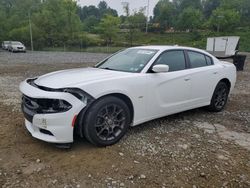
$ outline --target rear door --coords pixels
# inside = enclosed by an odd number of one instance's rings
[[[188,50],[186,51],[187,55],[189,64],[189,69],[191,81],[191,94],[192,106],[196,107],[205,105],[209,104],[215,87],[218,81],[219,72],[217,70],[216,65],[213,64],[213,62],[212,58],[202,53],[194,51],[190,51]]]

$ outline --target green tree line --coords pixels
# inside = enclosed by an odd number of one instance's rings
[[[115,45],[119,46],[126,45],[133,45],[140,37],[142,32],[145,32],[147,19],[145,15],[146,10],[142,8],[137,11],[131,11],[128,4],[124,6],[124,15],[118,16],[117,11],[109,7],[105,1],[101,1],[97,6],[86,6],[80,7],[75,0],[0,0],[0,41],[7,40],[15,40],[22,41],[26,46],[30,46],[30,31],[32,31],[33,37],[34,49],[42,49],[46,47],[65,47],[69,46],[76,47]],[[188,32],[195,33],[205,31],[229,32],[238,28],[242,28],[249,29],[250,23],[250,0],[159,0],[154,9],[153,14],[150,18],[148,31],[151,33],[180,32]]]

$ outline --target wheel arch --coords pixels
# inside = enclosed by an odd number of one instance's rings
[[[76,121],[76,125],[74,127],[74,134],[79,134],[82,138],[83,136],[83,127],[82,127],[85,117],[85,115],[91,106],[96,102],[102,99],[103,98],[110,96],[112,96],[116,97],[120,99],[126,103],[129,109],[130,114],[131,118],[131,122],[129,123],[132,123],[134,119],[134,106],[131,99],[126,95],[121,93],[110,93],[101,96],[97,98],[84,108],[81,110],[77,117]]]
[[[131,99],[126,95],[121,93],[109,93],[111,94],[107,94],[102,96],[95,100],[99,100],[103,98],[108,96],[112,96],[116,97],[120,99],[126,103],[129,109],[131,118],[131,122],[129,123],[132,123],[134,118],[134,106]]]
[[[229,79],[228,78],[224,78],[222,79],[217,83],[223,82],[227,85],[229,90],[231,89],[231,83]]]

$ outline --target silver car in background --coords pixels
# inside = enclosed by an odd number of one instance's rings
[[[26,52],[26,47],[21,42],[17,41],[10,41],[9,45],[8,46],[8,50],[12,52]]]
[[[4,50],[8,50],[8,48],[10,41],[3,41],[2,44],[2,49]]]

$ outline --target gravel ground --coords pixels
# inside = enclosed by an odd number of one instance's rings
[[[0,52],[0,119],[0,187],[7,187],[126,187],[230,187],[250,187],[250,64],[247,63],[243,72],[238,72],[238,79],[225,111],[218,113],[211,113],[202,108],[189,111],[151,121],[130,129],[124,138],[116,145],[104,148],[96,148],[84,140],[77,138],[70,150],[56,149],[54,145],[42,142],[32,138],[24,128],[23,116],[20,110],[20,94],[18,90],[19,82],[26,78],[61,69],[90,66],[106,56],[106,54],[42,52],[37,52],[22,54],[13,54],[6,52]],[[247,58],[249,63],[250,53]]]
[[[55,52],[35,51],[36,52],[27,51],[27,53],[10,53],[2,51],[0,51],[0,55],[1,63],[22,63],[20,64],[26,63],[30,63],[34,64],[35,63],[39,64],[54,63],[86,63],[86,62],[90,63],[94,63],[98,62],[108,56],[108,54],[98,53],[100,54],[81,52],[83,53],[75,52]]]

